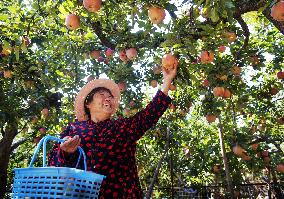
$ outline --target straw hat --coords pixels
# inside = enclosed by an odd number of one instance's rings
[[[82,88],[77,95],[74,104],[75,114],[79,122],[80,121],[84,121],[88,120],[88,117],[85,111],[84,104],[86,98],[90,92],[94,89],[99,87],[103,87],[109,89],[114,98],[114,110],[113,114],[115,113],[119,105],[120,97],[120,90],[117,84],[113,81],[109,79],[95,79],[89,82],[84,86]]]

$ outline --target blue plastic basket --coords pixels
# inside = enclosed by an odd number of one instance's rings
[[[86,157],[84,152],[82,148],[78,147],[80,154],[77,163],[76,168],[60,167],[46,167],[46,142],[49,140],[54,140],[60,142],[64,142],[64,140],[54,137],[48,135],[41,139],[35,151],[29,166],[28,168],[15,168],[14,170],[15,174],[13,186],[13,199],[21,199],[19,198],[27,199],[32,199],[39,198],[43,199],[80,198],[96,199],[98,197],[101,184],[105,176],[91,172],[87,171],[86,161]],[[40,149],[43,144],[43,167],[33,167],[33,164]],[[82,154],[84,161],[84,170],[76,169],[80,161]]]

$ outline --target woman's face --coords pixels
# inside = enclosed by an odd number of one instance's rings
[[[95,117],[103,118],[106,119],[110,118],[113,113],[114,113],[115,109],[114,99],[112,95],[108,91],[102,90],[97,92],[93,95],[93,99],[88,105],[87,103],[86,107],[89,108],[91,116],[95,115]]]

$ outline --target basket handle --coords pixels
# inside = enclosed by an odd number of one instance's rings
[[[47,141],[51,140],[56,141],[61,143],[66,141],[63,139],[58,138],[53,136],[47,135],[40,140],[39,144],[38,144],[31,161],[29,165],[29,167],[33,167],[33,164],[36,159],[36,157],[42,145],[43,145],[43,167],[46,167],[46,145]],[[83,149],[82,148],[78,146],[79,154],[78,160],[76,165],[76,169],[77,168],[80,161],[82,155],[83,155],[84,163],[84,168],[85,172],[87,170],[86,157],[86,156]]]

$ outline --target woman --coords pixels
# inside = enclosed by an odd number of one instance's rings
[[[81,89],[76,98],[75,103],[75,113],[78,121],[68,125],[61,135],[66,141],[60,145],[56,144],[49,156],[49,166],[61,166],[74,167],[77,161],[78,154],[77,147],[80,146],[84,149],[87,157],[87,170],[95,172],[106,176],[101,186],[99,198],[133,198],[137,199],[142,198],[142,191],[140,187],[136,165],[135,152],[136,154],[136,143],[148,129],[155,125],[170,104],[171,100],[168,96],[169,87],[177,72],[177,66],[173,70],[163,70],[163,83],[162,87],[146,108],[129,118],[120,118],[116,120],[110,119],[116,111],[119,104],[120,92],[118,86],[112,80],[104,79],[97,79],[89,82]]]

